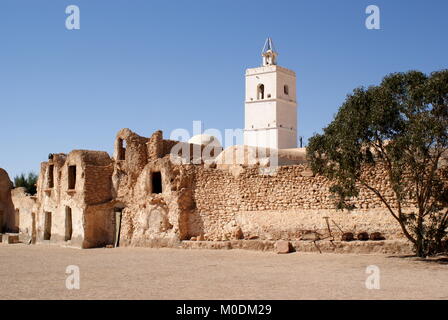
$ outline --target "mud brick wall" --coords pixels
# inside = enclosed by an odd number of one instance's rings
[[[85,200],[86,204],[97,204],[106,202],[112,200],[112,180],[111,178],[113,170],[113,164],[106,166],[98,166],[86,165],[84,175],[85,173]]]

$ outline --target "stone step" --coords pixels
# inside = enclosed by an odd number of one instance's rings
[[[389,254],[412,255],[413,251],[412,243],[403,239],[398,240],[366,241],[331,241],[327,240],[313,241],[293,240],[282,243],[284,251],[292,252],[294,251],[299,253],[303,252],[318,253],[316,252],[327,253],[345,253],[368,254]],[[276,241],[266,240],[241,240],[219,241],[192,241],[184,240],[179,247],[187,249],[239,249],[265,251],[278,251],[279,245],[276,246]]]
[[[19,243],[19,235],[17,234],[8,233],[6,234],[1,234],[1,238],[0,242],[6,243],[8,244],[12,244]]]

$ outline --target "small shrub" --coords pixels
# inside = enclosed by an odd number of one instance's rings
[[[38,177],[35,173],[31,172],[26,175],[22,173],[14,178],[14,187],[16,188],[21,187],[25,188],[26,192],[31,195],[35,195],[37,191],[37,181]]]

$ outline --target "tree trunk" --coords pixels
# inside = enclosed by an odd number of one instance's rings
[[[423,216],[420,211],[417,220],[417,230],[416,249],[416,253],[418,257],[426,258],[426,252],[424,245],[424,239],[423,232],[424,234],[423,225]]]

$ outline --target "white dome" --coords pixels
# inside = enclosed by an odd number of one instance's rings
[[[222,147],[220,143],[216,137],[210,135],[204,134],[199,134],[194,136],[188,140],[188,143],[193,144],[203,145],[206,146],[211,145],[211,146],[220,148]]]
[[[266,162],[270,154],[270,149],[266,148],[256,147],[244,145],[235,145],[227,148],[216,157],[215,162],[218,165],[255,165],[261,162]],[[258,156],[258,152],[262,152],[260,156]]]
[[[235,145],[227,148],[216,157],[215,162],[218,166],[239,165],[257,165],[262,166],[281,165],[302,164],[307,163],[306,156],[306,148],[282,149],[274,149],[242,145]]]

